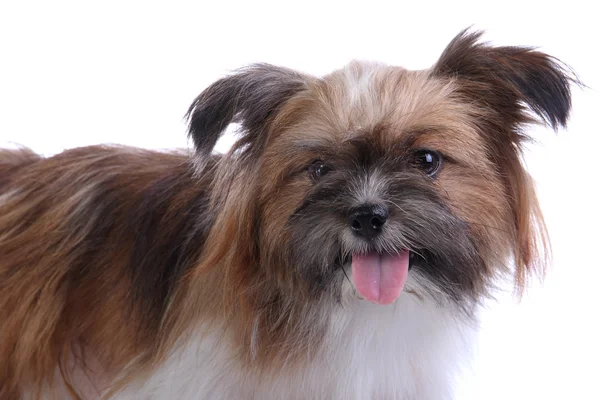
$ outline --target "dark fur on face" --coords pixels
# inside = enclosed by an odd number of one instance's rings
[[[300,269],[300,273],[314,289],[330,282],[334,285],[329,288],[339,295],[339,283],[340,267],[348,268],[343,261],[348,261],[353,252],[366,253],[371,251],[394,254],[408,248],[413,254],[412,267],[430,279],[453,300],[459,302],[476,299],[482,289],[480,280],[488,267],[477,251],[476,242],[472,239],[467,223],[455,216],[435,189],[435,181],[414,168],[406,155],[399,151],[396,156],[386,157],[384,148],[367,155],[378,145],[361,140],[350,144],[347,152],[337,155],[341,158],[327,157],[334,170],[315,184],[300,206],[295,210],[286,224],[284,242],[277,245],[279,250],[289,254],[286,264]],[[365,240],[350,233],[348,218],[352,210],[363,204],[380,204],[388,210],[389,216],[381,234],[372,240]],[[369,199],[365,202],[360,200],[368,194]]]
[[[0,398],[16,398],[24,387],[41,389],[52,382],[57,364],[68,387],[73,380],[69,366],[72,361],[86,367],[85,351],[92,353],[100,367],[90,368],[114,389],[157,366],[197,321],[226,321],[239,340],[241,357],[253,368],[264,370],[316,355],[332,309],[346,304],[353,254],[411,252],[411,269],[403,296],[432,297],[441,305],[470,314],[497,278],[507,273],[510,257],[514,258],[516,288],[523,290],[528,274],[542,270],[538,250],[545,248],[545,233],[531,181],[520,160],[525,124],[541,121],[555,128],[566,123],[571,106],[570,85],[574,78],[555,58],[525,47],[495,47],[477,42],[481,34],[463,32],[454,39],[431,70],[415,71],[375,64],[354,63],[321,79],[270,65],[254,65],[214,83],[195,100],[189,110],[189,133],[195,144],[196,156],[100,147],[76,149],[45,160],[27,151],[0,153],[0,361]],[[231,122],[240,122],[240,138],[228,155],[210,156],[215,144]],[[365,209],[375,214],[377,233],[357,231],[355,215]]]

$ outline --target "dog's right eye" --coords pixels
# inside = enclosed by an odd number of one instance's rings
[[[319,160],[314,160],[308,167],[308,172],[311,179],[316,180],[317,180],[323,176],[330,171],[330,169],[323,161]]]

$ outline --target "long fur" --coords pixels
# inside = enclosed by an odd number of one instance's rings
[[[522,291],[532,273],[543,273],[546,236],[533,185],[521,162],[526,124],[543,121],[555,129],[566,124],[570,109],[571,73],[554,58],[530,48],[492,46],[479,42],[480,34],[463,31],[449,45],[434,67],[422,71],[358,62],[320,78],[269,65],[254,65],[218,81],[201,93],[188,110],[190,132],[196,152],[158,152],[122,147],[96,146],[69,150],[46,159],[26,150],[0,150],[0,399],[94,398],[208,398],[430,399],[451,398],[451,380],[469,354],[479,304],[499,278],[513,272],[517,291]],[[352,254],[366,252],[391,253],[411,250],[411,271],[403,294],[391,306],[377,306],[357,297],[350,274]],[[371,243],[352,235],[345,220],[350,209],[376,201],[391,211],[383,234]],[[439,175],[430,178],[414,167],[414,150],[432,149],[445,156]],[[241,123],[241,138],[228,155],[210,155],[218,139],[231,122]],[[306,170],[317,160],[327,164],[328,174],[316,181]]]

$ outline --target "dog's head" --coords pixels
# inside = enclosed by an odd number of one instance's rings
[[[527,138],[522,129],[526,123],[542,121],[555,128],[566,123],[571,106],[569,74],[559,62],[548,55],[527,48],[490,46],[478,42],[480,34],[463,32],[452,41],[432,69],[417,71],[377,64],[355,62],[320,79],[270,65],[255,65],[214,83],[196,99],[189,111],[190,133],[201,159],[208,156],[230,122],[240,123],[240,138],[230,153],[217,164],[213,201],[217,211],[207,247],[206,263],[232,267],[231,277],[249,293],[277,293],[278,297],[326,298],[339,299],[350,279],[361,297],[379,303],[392,303],[403,289],[419,296],[433,296],[437,301],[468,305],[483,297],[494,278],[507,270],[511,256],[514,260],[517,287],[521,289],[528,274],[536,269],[540,244],[544,241],[543,227],[531,181],[521,162],[521,148]]]

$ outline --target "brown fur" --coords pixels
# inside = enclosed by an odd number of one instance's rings
[[[543,53],[521,48],[497,48],[477,43],[478,35],[463,33],[453,41],[433,68],[424,72],[358,62],[320,79],[273,67],[261,65],[215,83],[196,100],[190,110],[190,132],[197,146],[198,156],[113,147],[93,147],[70,150],[45,160],[26,150],[0,152],[0,399],[19,399],[27,387],[36,397],[52,386],[57,394],[66,387],[74,397],[89,396],[110,388],[112,393],[133,379],[151,372],[198,321],[227,321],[238,339],[241,360],[265,374],[287,362],[302,362],[312,357],[327,326],[324,312],[335,304],[342,275],[292,268],[293,249],[287,248],[296,235],[289,222],[318,187],[304,171],[314,159],[329,160],[345,178],[340,182],[351,182],[361,162],[379,167],[382,187],[392,188],[395,176],[412,182],[406,191],[427,198],[468,228],[468,244],[475,246],[471,267],[430,278],[458,288],[447,297],[468,309],[486,294],[494,278],[507,272],[506,257],[514,255],[516,288],[521,292],[531,271],[543,272],[537,254],[547,241],[532,182],[520,161],[524,125],[535,120],[524,106],[554,127],[565,124],[570,107],[569,77],[557,62]],[[433,148],[449,156],[435,181],[422,180],[413,172],[393,170],[417,148]],[[245,133],[229,155],[221,157],[208,155],[227,124],[240,119]],[[74,370],[87,370],[91,378],[84,386]],[[329,216],[332,227],[343,223]]]

